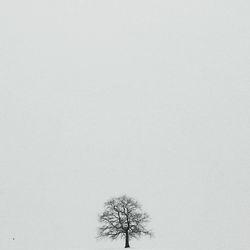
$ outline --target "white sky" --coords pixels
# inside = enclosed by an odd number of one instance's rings
[[[250,153],[250,2],[246,0],[210,0],[144,1],[22,0],[1,0],[0,5],[0,218],[0,248],[4,250],[56,250],[89,249],[123,246],[124,242],[96,242],[97,215],[107,198],[125,193],[139,199],[152,218],[151,226],[157,235],[154,239],[131,242],[133,247],[162,248],[172,250],[250,250]]]

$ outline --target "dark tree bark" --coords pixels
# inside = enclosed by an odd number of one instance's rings
[[[126,231],[125,244],[125,248],[130,248],[129,241],[129,235],[128,231]]]
[[[98,229],[98,238],[103,238],[107,237],[113,240],[119,238],[125,238],[125,249],[130,247],[129,241],[134,238],[138,238],[144,235],[152,236],[152,231],[145,229],[145,224],[149,221],[149,217],[147,213],[143,212],[140,205],[132,198],[123,195],[123,196],[111,199],[105,203],[105,208],[103,213],[99,216],[99,220],[102,225]]]

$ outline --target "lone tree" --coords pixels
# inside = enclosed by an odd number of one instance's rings
[[[131,198],[124,195],[119,197],[108,200],[104,205],[104,209],[103,213],[99,215],[99,221],[101,225],[98,229],[98,238],[109,238],[113,240],[119,238],[125,238],[125,248],[130,248],[129,241],[130,239],[135,238],[137,239],[144,235],[152,236],[152,232],[144,227],[146,223],[149,222],[149,216],[147,213],[143,212],[140,205],[137,201]]]

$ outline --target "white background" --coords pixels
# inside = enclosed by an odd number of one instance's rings
[[[123,247],[124,242],[96,241],[97,216],[106,200],[113,196],[124,194],[137,198],[152,217],[151,226],[155,233],[155,239],[130,242],[131,246],[141,248],[180,250],[250,250],[250,153],[250,14],[250,2],[246,0],[210,0],[144,1],[24,0],[1,0],[0,5],[0,249],[5,250],[55,250],[92,249],[108,247]]]

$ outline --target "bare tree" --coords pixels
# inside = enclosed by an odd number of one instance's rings
[[[103,213],[99,215],[99,221],[101,225],[98,229],[98,238],[109,238],[113,240],[119,238],[125,238],[125,248],[130,248],[129,241],[130,239],[135,238],[137,239],[144,235],[152,236],[152,232],[144,227],[146,223],[149,222],[149,216],[147,213],[143,212],[140,205],[137,201],[131,198],[124,195],[119,197],[108,200],[104,205],[104,209]]]

